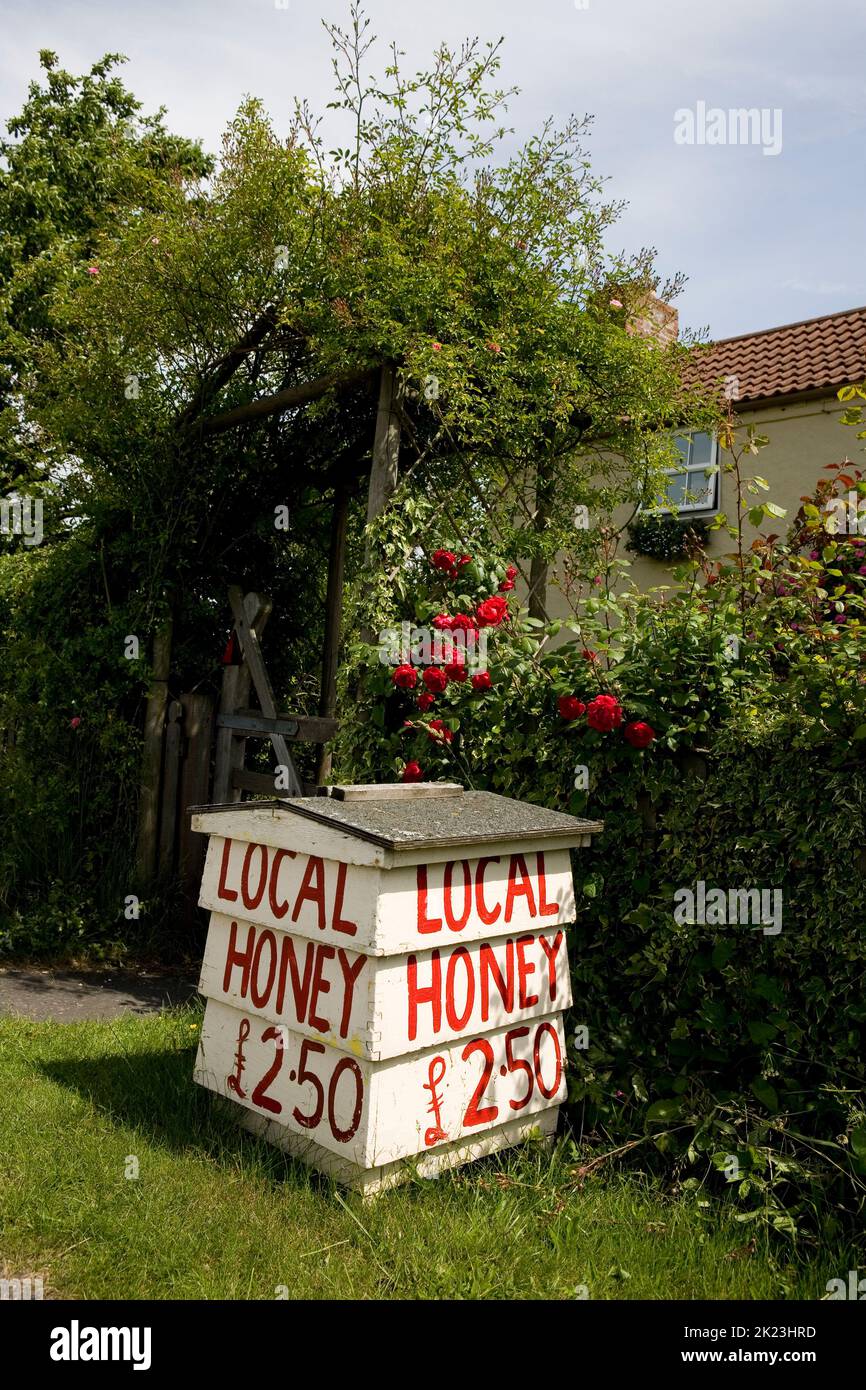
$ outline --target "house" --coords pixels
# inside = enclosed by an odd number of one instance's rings
[[[721,340],[693,352],[689,371],[695,383],[718,392],[719,400],[731,399],[739,439],[750,425],[770,442],[744,464],[745,475],[759,474],[770,486],[750,501],[772,501],[786,511],[775,527],[765,524],[760,529],[784,533],[800,507],[802,495],[811,494],[826,465],[862,453],[863,445],[840,421],[847,406],[838,400],[838,388],[866,380],[866,306]],[[707,522],[721,512],[733,523],[738,511],[735,476],[724,471],[706,472],[727,458],[714,436],[698,432],[675,437],[682,463],[669,470],[665,493],[657,514],[670,517],[674,506],[679,518]],[[631,562],[630,576],[641,589],[670,582],[671,561],[619,549]],[[663,343],[677,336],[677,310],[656,300],[642,321],[635,322],[631,331],[652,333]],[[547,610],[552,618],[569,616],[572,610],[554,581],[547,590]],[[732,541],[725,530],[707,533],[705,544],[711,556],[718,557],[732,550]],[[744,543],[748,547],[759,531],[745,518]],[[628,508],[616,518],[622,525],[632,513]],[[640,541],[640,526],[631,532],[632,544]]]

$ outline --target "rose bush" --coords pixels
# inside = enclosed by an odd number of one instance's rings
[[[808,1233],[829,1211],[860,1221],[866,1189],[866,1013],[861,984],[866,964],[866,855],[864,848],[866,692],[861,544],[825,530],[819,500],[805,504],[786,542],[771,536],[743,555],[712,561],[702,552],[675,574],[681,587],[665,596],[617,590],[605,574],[570,641],[511,602],[508,620],[490,630],[488,671],[437,695],[437,717],[453,736],[449,743],[404,724],[412,698],[394,689],[387,672],[370,677],[373,653],[358,646],[353,656],[367,673],[366,703],[343,736],[340,779],[388,780],[423,761],[424,777],[458,781],[605,821],[605,831],[574,858],[579,910],[570,944],[577,1023],[587,1026],[589,1045],[572,1051],[571,1102],[575,1130],[602,1143],[634,1143],[641,1161],[669,1165],[672,1180],[735,1200],[741,1221],[762,1221],[782,1234]],[[698,883],[783,890],[783,930],[775,938],[745,927],[677,923],[673,914],[674,893]],[[418,622],[444,607],[421,579],[408,600]],[[508,573],[504,562],[476,555],[471,566],[490,592]],[[454,593],[448,608],[480,612],[477,592]]]

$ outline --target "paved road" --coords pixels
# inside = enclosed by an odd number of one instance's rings
[[[158,1012],[163,1007],[185,1003],[196,995],[196,980],[185,974],[159,971],[69,971],[33,968],[0,967],[0,1015],[19,1015],[36,1020],[51,1019],[62,1022],[116,1018],[129,1013],[146,1014]]]

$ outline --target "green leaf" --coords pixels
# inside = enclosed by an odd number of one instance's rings
[[[859,1158],[866,1158],[866,1126],[860,1126],[851,1131],[850,1137],[850,1146],[852,1151]]]
[[[763,1076],[752,1081],[750,1089],[761,1104],[771,1113],[775,1113],[778,1109],[778,1097],[774,1088]]]
[[[645,1118],[647,1123],[654,1124],[666,1124],[680,1116],[681,1112],[681,1102],[673,1099],[664,1099],[655,1102],[647,1108]]]
[[[765,1044],[771,1041],[777,1034],[777,1029],[770,1023],[759,1021],[750,1021],[748,1025],[748,1032],[752,1041],[758,1044]]]

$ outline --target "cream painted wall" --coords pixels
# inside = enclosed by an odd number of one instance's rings
[[[844,409],[834,394],[821,399],[789,404],[775,404],[756,410],[743,410],[739,416],[738,440],[743,440],[749,424],[770,439],[768,445],[742,463],[744,476],[760,475],[770,483],[770,491],[752,499],[771,501],[786,509],[786,516],[773,525],[769,521],[758,530],[744,520],[744,544],[747,548],[760,531],[766,534],[775,531],[784,534],[800,506],[800,495],[811,494],[826,465],[850,457],[863,457],[861,443],[855,439],[855,431],[840,424]],[[620,543],[619,557],[631,561],[630,578],[642,589],[671,583],[670,568],[661,562],[625,550],[625,535]],[[547,593],[547,611],[551,618],[567,618],[573,612],[558,584],[558,566],[553,565]],[[732,522],[737,512],[735,477],[721,471],[719,479],[720,497],[717,511],[724,512]],[[715,559],[732,550],[733,544],[724,530],[709,534],[708,551]],[[627,508],[614,518],[621,526],[631,513]]]

